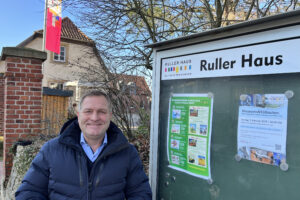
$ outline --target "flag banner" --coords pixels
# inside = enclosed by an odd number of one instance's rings
[[[46,31],[46,49],[58,54],[60,53],[60,46],[61,26],[62,22],[61,11],[61,0],[48,0],[47,16]]]

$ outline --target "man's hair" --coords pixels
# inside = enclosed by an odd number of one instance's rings
[[[105,98],[106,99],[108,103],[108,107],[111,112],[112,110],[112,108],[111,101],[108,95],[102,91],[98,90],[93,90],[89,91],[82,96],[79,103],[78,107],[78,111],[80,111],[82,103],[86,97],[90,97],[95,96],[101,97],[101,96]]]

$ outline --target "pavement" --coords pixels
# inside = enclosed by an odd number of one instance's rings
[[[2,179],[4,175],[4,170],[3,161],[1,158],[0,163],[0,182],[1,180],[0,187],[0,198],[1,200],[5,200],[4,196],[3,185],[3,181],[2,183],[3,179]]]
[[[4,169],[3,160],[1,160],[0,163],[0,180],[2,180],[2,178],[4,175]]]

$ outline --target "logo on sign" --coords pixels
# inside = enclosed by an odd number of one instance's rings
[[[178,73],[182,74],[182,73],[190,71],[192,69],[191,60],[192,59],[188,59],[184,60],[174,60],[167,62],[164,63],[164,72],[170,74],[178,74]]]

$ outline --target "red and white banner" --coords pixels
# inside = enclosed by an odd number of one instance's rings
[[[61,0],[47,0],[47,13],[46,32],[46,49],[55,53],[59,54],[60,52],[60,47],[61,27],[62,22],[61,11]]]

